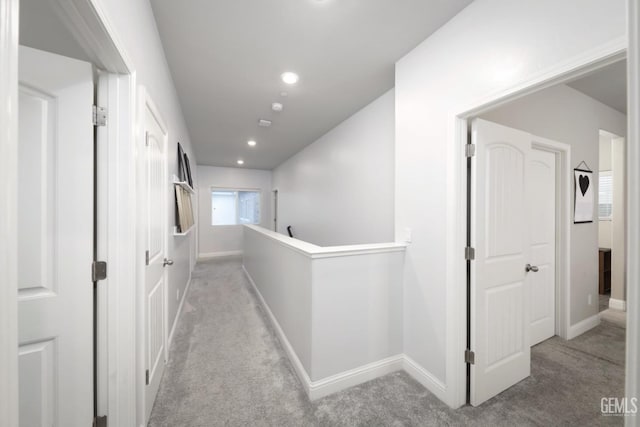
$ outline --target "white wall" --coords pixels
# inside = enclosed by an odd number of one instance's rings
[[[271,172],[263,170],[202,166],[198,165],[198,188],[197,193],[199,209],[198,222],[198,248],[199,257],[203,258],[241,252],[243,248],[243,225],[211,226],[211,188],[261,190],[261,227],[271,228]]]
[[[507,104],[481,116],[485,119],[528,132],[535,135],[571,145],[571,164],[576,168],[581,161],[585,161],[593,171],[597,195],[600,143],[600,128],[621,135],[626,135],[626,116],[621,113],[566,85],[558,85]],[[594,205],[594,222],[585,224],[570,224],[571,246],[570,320],[571,326],[598,313],[598,222],[596,201]],[[588,304],[588,295],[591,295],[592,305]]]
[[[402,269],[405,245],[392,243],[388,244],[321,247],[255,226],[245,226],[243,264],[247,273],[277,324],[276,330],[310,398],[315,399],[402,368]]]
[[[404,278],[404,352],[434,377],[446,383],[449,404],[457,406],[464,400],[457,392],[464,367],[461,356],[453,353],[461,345],[449,334],[460,326],[447,323],[447,311],[457,313],[452,289],[463,284],[464,276],[458,271],[463,243],[455,239],[454,232],[464,220],[460,213],[457,167],[462,161],[454,156],[456,139],[455,116],[496,96],[519,88],[535,79],[542,79],[546,72],[566,65],[568,61],[621,42],[625,36],[625,2],[621,0],[523,0],[515,2],[508,0],[476,0],[439,30],[400,60],[396,65],[395,233],[400,240],[408,227],[412,230],[412,243],[407,250]]]
[[[273,188],[278,190],[278,232],[286,234],[286,226],[291,225],[296,237],[321,246],[389,242],[393,240],[394,156],[394,90],[386,93],[278,167],[273,172]]]
[[[177,142],[180,142],[191,160],[191,164],[195,166],[195,158],[181,108],[163,50],[150,4],[148,0],[90,0],[105,19],[108,27],[133,68],[132,72],[135,82],[136,106],[139,86],[144,86],[149,96],[157,107],[168,129],[168,174],[167,191],[174,190],[169,182],[177,171]],[[174,237],[172,233],[175,222],[175,202],[171,192],[167,198],[167,220],[166,229],[169,234],[167,256],[175,262],[168,270],[167,291],[167,308],[169,331],[177,318],[179,304],[190,277],[195,243],[195,233],[180,237]],[[144,415],[142,411],[137,412],[137,424],[142,426]],[[131,147],[130,157],[136,158],[135,147]],[[138,383],[138,399],[141,398],[142,388]],[[197,183],[197,171],[193,168],[194,179]],[[143,260],[145,255],[139,254],[138,260]],[[125,420],[129,414],[119,414]],[[142,118],[137,116],[136,121],[140,122]],[[138,406],[143,402],[137,401]]]
[[[179,141],[191,160],[192,165],[196,163],[179,101],[166,60],[149,1],[145,0],[134,1],[126,0],[92,0],[97,8],[103,11],[117,38],[134,67],[137,84],[144,86],[158,109],[168,128],[168,180],[172,180],[172,175],[177,175],[177,145]],[[174,265],[169,269],[167,294],[172,297],[168,298],[168,311],[169,325],[172,326],[177,313],[179,302],[176,297],[177,291],[182,295],[190,277],[191,266],[190,262],[191,246],[195,244],[195,232],[186,237],[175,237],[171,235],[175,221],[175,201],[173,197],[167,197],[168,222],[167,229],[169,233],[168,257],[174,260]],[[192,170],[196,175],[193,180],[197,180],[196,170]]]

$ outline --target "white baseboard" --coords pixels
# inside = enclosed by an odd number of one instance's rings
[[[180,317],[182,313],[183,306],[190,287],[191,281],[191,275],[190,273],[189,278],[182,295],[176,314],[167,342],[167,350],[171,347],[172,340],[178,323]]]
[[[310,400],[315,400],[346,389],[366,382],[393,372],[395,372],[403,369],[404,355],[397,355],[343,372],[321,380],[315,381],[310,383],[308,394]]]
[[[570,326],[567,335],[567,339],[570,340],[586,332],[600,324],[600,315],[596,314],[575,324]]]
[[[207,253],[202,253],[198,254],[198,260],[203,260],[219,258],[224,257],[231,257],[242,256],[244,251],[240,250],[235,250],[233,251],[227,251]]]
[[[410,376],[421,384],[443,402],[447,402],[446,385],[436,378],[413,360],[413,359],[406,355],[403,355],[403,368]]]
[[[609,308],[622,311],[626,311],[626,302],[627,301],[610,298],[609,301]]]

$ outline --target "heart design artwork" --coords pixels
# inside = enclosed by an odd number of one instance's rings
[[[579,186],[582,194],[584,197],[589,187],[590,182],[589,181],[589,177],[585,175],[579,175]]]

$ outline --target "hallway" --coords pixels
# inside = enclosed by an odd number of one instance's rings
[[[444,425],[623,425],[623,417],[603,417],[600,413],[600,398],[623,396],[625,330],[607,322],[568,343],[556,337],[532,348],[532,376],[477,408],[467,407],[453,411],[403,372],[398,372],[313,402],[309,402],[256,297],[242,270],[241,259],[197,263],[192,282],[170,351],[170,358],[150,420],[149,426],[257,426],[305,426],[404,425],[409,426]]]

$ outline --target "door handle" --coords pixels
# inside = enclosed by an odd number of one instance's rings
[[[538,272],[539,270],[540,269],[536,266],[532,266],[531,264],[527,264],[525,268],[526,272],[530,272],[530,271],[534,272]]]
[[[170,266],[174,264],[174,261],[170,259],[166,258],[165,258],[163,262],[163,267],[166,267],[168,265]]]

